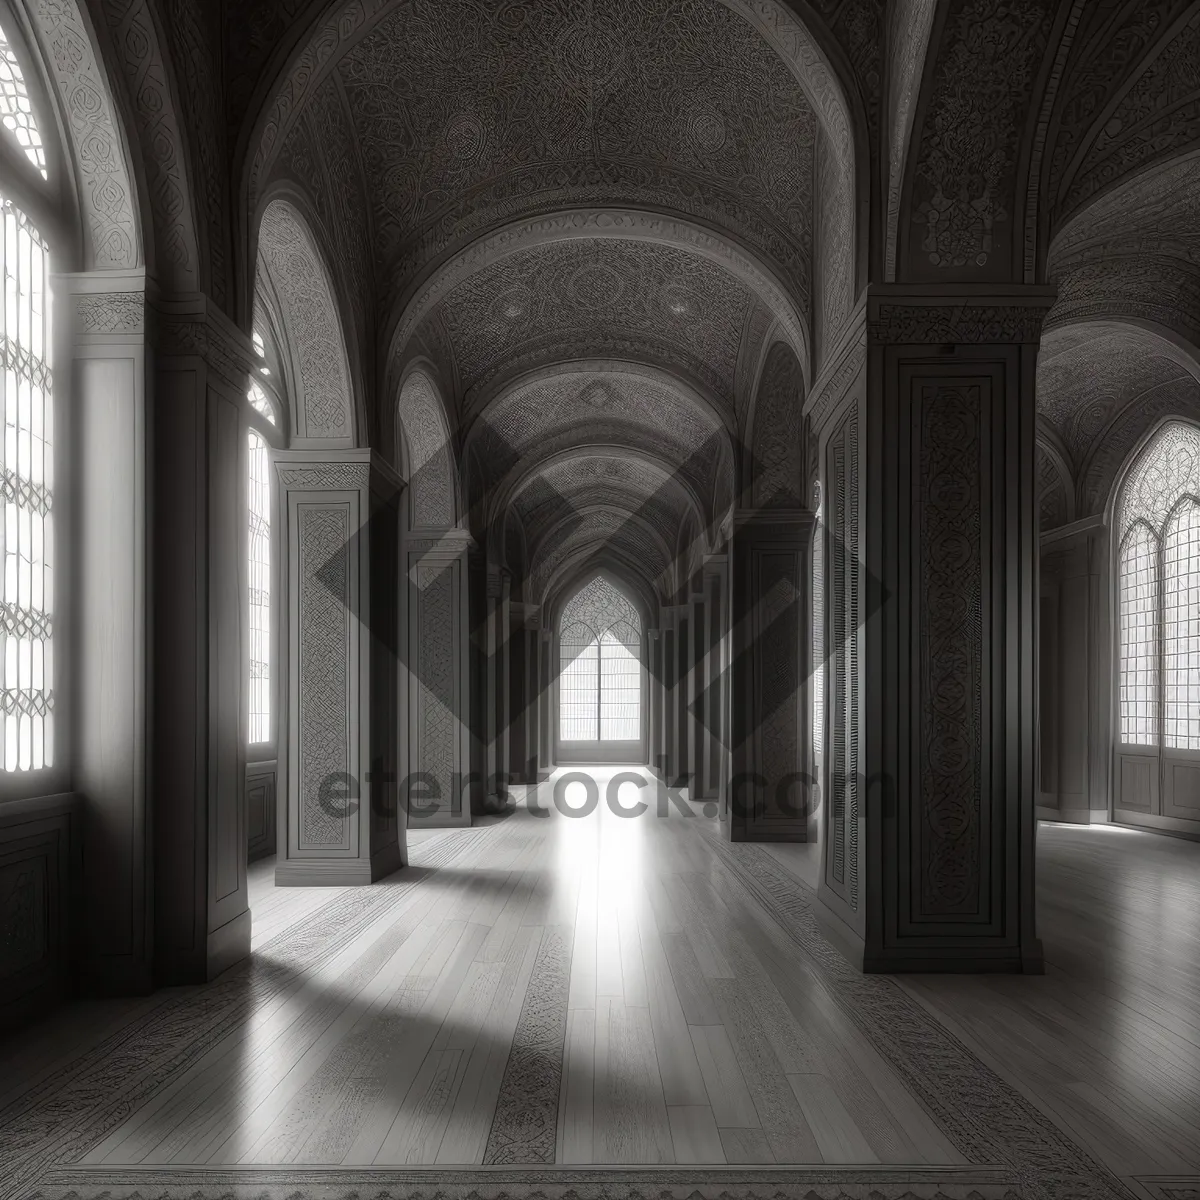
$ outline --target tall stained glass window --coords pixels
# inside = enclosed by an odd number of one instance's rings
[[[560,739],[570,742],[634,742],[641,738],[641,622],[635,606],[612,584],[599,575],[578,591],[564,609],[560,624]]]
[[[261,744],[271,740],[271,501],[269,454],[267,444],[254,428],[249,430],[248,547],[249,573],[249,744]]]
[[[48,298],[48,247],[36,228],[17,207],[0,195],[3,230],[0,259],[4,288],[4,305],[0,325],[3,353],[4,442],[3,447],[3,595],[0,605],[3,675],[3,766],[6,772],[36,770],[53,765],[53,676],[52,377],[50,365],[50,318]]]
[[[1140,454],[1124,483],[1117,508],[1118,565],[1119,737],[1123,745],[1200,751],[1200,431],[1176,422],[1164,427]]]

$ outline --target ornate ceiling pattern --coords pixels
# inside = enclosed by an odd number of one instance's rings
[[[1124,91],[1129,78],[1140,70],[1149,48],[1169,30],[1179,13],[1185,11],[1193,0],[1140,0],[1132,5],[1122,0],[1090,0],[1080,8],[1080,24],[1060,88],[1055,114],[1052,149],[1048,152],[1045,195],[1049,199],[1055,225],[1062,217],[1061,189],[1086,149],[1086,141],[1105,111]]]
[[[672,247],[635,242],[578,240],[555,243],[523,251],[492,264],[460,283],[438,306],[438,318],[452,346],[461,387],[468,394],[493,382],[500,373],[531,369],[538,364],[600,354],[669,363],[723,396],[732,411],[738,353],[743,325],[753,302],[749,293],[729,274],[709,262]]]
[[[759,388],[754,417],[752,500],[755,507],[778,507],[801,508],[807,506],[809,489],[805,476],[806,442],[801,415],[804,403],[803,377],[799,364],[790,348],[777,342],[769,351]]]
[[[669,573],[670,559],[667,551],[644,524],[627,514],[606,509],[594,509],[578,513],[551,533],[532,555],[526,599],[536,601],[542,597],[557,571],[581,553],[590,558],[605,555],[616,557],[636,567],[638,574],[651,585],[658,583]]]
[[[543,461],[560,452],[609,445],[652,448],[660,458],[666,459],[697,495],[716,498],[732,491],[732,462],[727,433],[717,417],[695,398],[688,397],[656,377],[622,372],[613,365],[598,365],[592,370],[582,364],[524,384],[495,401],[469,430],[466,451],[473,501],[497,488],[520,461],[535,453]]]
[[[811,217],[811,162],[816,116],[789,68],[747,21],[717,0],[526,0],[500,5],[480,0],[408,0],[374,21],[360,40],[343,46],[336,68],[352,104],[372,198],[380,256],[390,268],[403,259],[402,275],[447,248],[448,239],[467,237],[513,216],[610,198],[690,213],[730,229],[777,262],[803,287],[807,283]]]
[[[400,390],[398,412],[406,450],[407,482],[411,490],[412,522],[414,528],[450,528],[456,521],[456,486],[453,450],[441,400],[433,381],[422,371],[411,372]]]
[[[1107,429],[1126,410],[1151,411],[1164,401],[1191,406],[1199,385],[1166,341],[1132,327],[1098,324],[1069,327],[1046,335],[1039,357],[1037,383],[1039,413],[1058,433],[1076,471],[1085,463],[1093,447],[1106,436]]]
[[[1124,176],[1193,147],[1200,138],[1200,12],[1195,12],[1156,54],[1149,55],[1138,78],[1105,113],[1105,122],[1093,139],[1082,162],[1065,188],[1060,211],[1072,212]]]
[[[667,545],[674,545],[690,502],[686,492],[663,468],[644,460],[612,455],[590,454],[557,461],[549,465],[523,487],[514,500],[512,510],[522,523],[528,545],[535,546],[548,530],[570,513],[598,505],[636,514],[654,529]]]

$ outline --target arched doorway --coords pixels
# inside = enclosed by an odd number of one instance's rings
[[[558,667],[556,717],[556,756],[558,763],[646,763],[648,694],[643,620],[639,611],[622,589],[604,575],[596,575],[577,590],[564,606],[557,622]]]

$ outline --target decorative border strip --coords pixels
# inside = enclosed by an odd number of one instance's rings
[[[34,1183],[59,1164],[76,1161],[243,1022],[250,1014],[293,985],[300,972],[309,972],[334,958],[349,941],[376,924],[385,929],[427,874],[388,887],[348,889],[302,921],[290,926],[207,986],[189,989],[153,1009],[141,1022],[115,1032],[97,1046],[45,1078],[0,1112],[0,1200],[28,1200]],[[433,871],[451,864],[486,837],[486,832],[466,829],[413,846],[410,863]]]
[[[1017,1172],[1024,1194],[1049,1200],[1131,1200],[1131,1193],[1116,1177],[1063,1134],[1050,1119],[974,1055],[972,1051],[888,976],[859,973],[821,933],[808,889],[758,845],[727,843],[714,830],[709,842],[752,901],[761,904],[815,965],[826,991],[926,1110],[955,1146],[970,1161],[999,1163]]]
[[[1026,1200],[1034,1194],[1023,1190],[1011,1172],[985,1167],[808,1168],[794,1169],[744,1167],[702,1168],[620,1168],[594,1169],[542,1167],[446,1170],[365,1170],[297,1168],[214,1170],[202,1168],[61,1170],[53,1172],[27,1200],[523,1200],[532,1196],[542,1200]]]

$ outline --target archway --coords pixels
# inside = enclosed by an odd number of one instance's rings
[[[558,763],[619,763],[642,764],[647,762],[648,682],[643,615],[621,587],[604,574],[594,575],[565,602],[554,629],[558,658],[556,700],[556,759]]]

